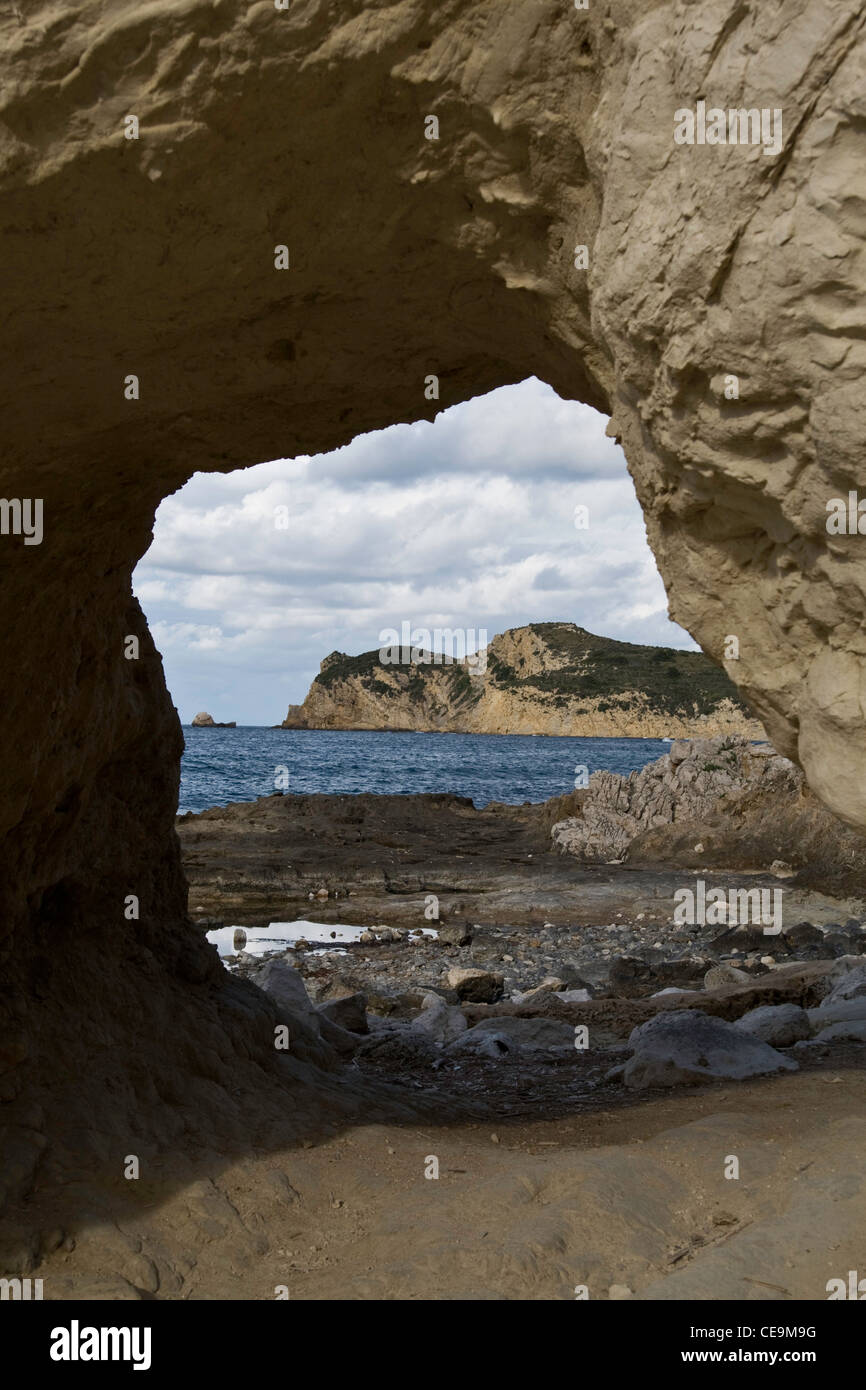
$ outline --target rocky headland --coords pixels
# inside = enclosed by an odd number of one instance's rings
[[[622,642],[589,633],[573,623],[535,623],[495,636],[479,656],[459,657],[409,645],[373,650],[353,657],[336,651],[325,658],[302,705],[291,706],[282,727],[322,729],[380,729],[499,734],[536,734],[597,737],[706,737],[728,733],[763,739],[764,730],[725,672],[702,654]]]

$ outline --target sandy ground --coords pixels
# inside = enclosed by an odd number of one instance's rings
[[[607,1299],[612,1285],[626,1286],[639,1299],[823,1300],[828,1280],[866,1266],[866,1180],[862,1160],[866,1134],[866,1072],[860,1050],[850,1048],[814,1071],[746,1084],[710,1086],[608,1104],[557,1118],[444,1120],[345,1127],[321,1140],[243,1160],[203,1178],[200,1161],[167,1201],[159,1177],[125,1184],[123,1218],[92,1221],[57,1248],[34,1273],[45,1280],[45,1298],[299,1299],[308,1300],[561,1300],[585,1285],[590,1299]],[[438,1160],[438,1179],[424,1176]],[[726,1178],[735,1158],[740,1176]],[[105,1210],[118,1205],[105,1190]]]

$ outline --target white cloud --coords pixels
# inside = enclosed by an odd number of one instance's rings
[[[272,462],[228,475],[197,474],[158,509],[153,545],[136,570],[135,586],[165,661],[168,683],[185,722],[200,708],[240,723],[276,724],[288,703],[301,701],[323,657],[334,649],[356,652],[376,647],[381,629],[401,626],[486,628],[489,634],[532,621],[567,620],[623,640],[695,647],[688,635],[668,620],[665,593],[646,541],[641,513],[621,450],[604,433],[606,420],[587,406],[559,400],[550,388],[533,379],[445,411],[437,419],[366,435],[331,455]],[[579,503],[589,508],[589,529],[576,530],[573,510]],[[279,529],[275,508],[289,507],[288,529]]]

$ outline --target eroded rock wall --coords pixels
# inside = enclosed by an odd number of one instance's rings
[[[853,146],[863,120],[862,18],[856,0],[784,0],[779,5],[594,3],[584,13],[559,0],[399,0],[396,4],[298,0],[287,10],[215,0],[52,4],[23,0],[0,16],[0,208],[4,334],[2,496],[44,502],[42,545],[0,536],[0,597],[4,624],[2,833],[3,1095],[55,1076],[65,1048],[70,1088],[95,1047],[83,983],[64,1009],[64,971],[95,969],[118,1069],[158,1031],[154,1067],[186,1066],[184,1040],[195,1009],[222,1009],[212,956],[188,923],[173,826],[180,731],[129,585],[159,501],[193,473],[334,448],[364,431],[419,417],[532,373],[606,412],[622,439],[676,616],[717,660],[726,634],[739,636],[740,660],[728,666],[782,752],[800,760],[816,792],[853,823],[866,824],[862,704],[864,567],[859,536],[827,537],[825,499],[854,487],[864,432],[856,395],[864,349],[856,296],[862,274],[863,201]],[[784,109],[785,146],[776,159],[758,149],[674,147],[673,109],[701,98]],[[173,1040],[158,1013],[135,1031],[136,980],[155,999],[174,991]],[[740,377],[739,401],[724,401],[717,382],[732,371]],[[137,924],[123,917],[128,894],[141,898]],[[439,401],[423,396],[428,375],[440,377]],[[441,122],[438,142],[423,138],[429,114]],[[575,245],[589,247],[588,270],[574,267]],[[126,660],[124,638],[139,635],[140,656]],[[289,269],[274,268],[278,246],[288,247]]]

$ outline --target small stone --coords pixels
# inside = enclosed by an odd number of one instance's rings
[[[456,991],[459,998],[463,1001],[479,1003],[494,1003],[502,997],[504,982],[502,973],[490,972],[475,968],[453,967],[447,972],[447,985]]]
[[[708,970],[704,978],[704,989],[710,990],[750,983],[751,977],[748,973],[733,966],[727,965],[717,965]]]

